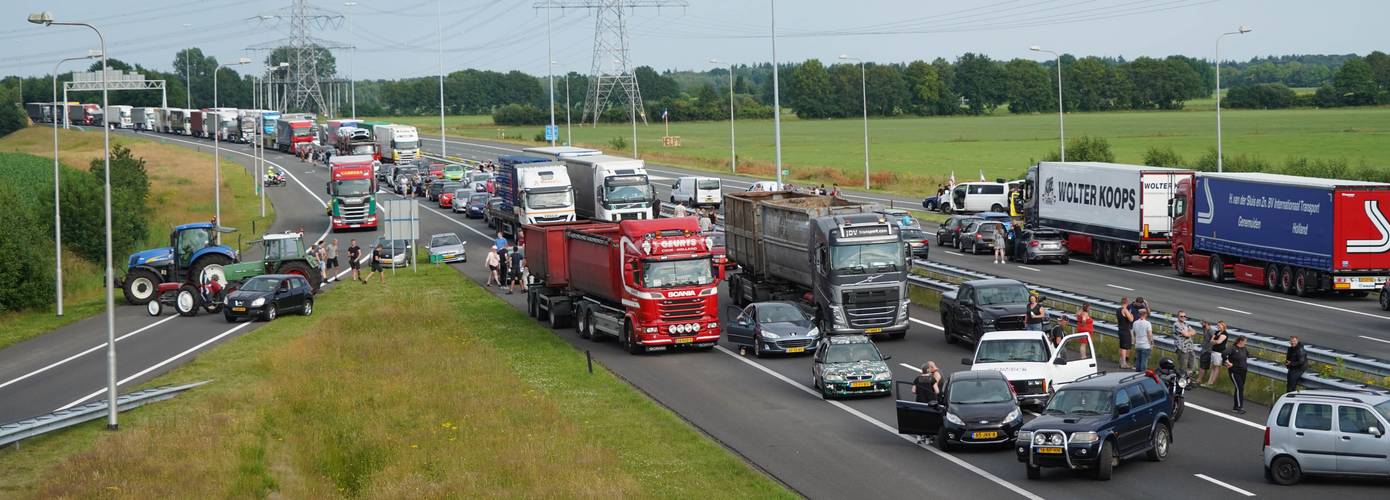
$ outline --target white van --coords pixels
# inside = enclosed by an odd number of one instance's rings
[[[1056,387],[1098,372],[1092,340],[1088,333],[1081,333],[1065,336],[1060,345],[1055,346],[1050,342],[1046,333],[1041,331],[996,331],[983,334],[976,343],[976,351],[973,358],[962,358],[962,364],[970,366],[972,370],[996,370],[1002,372],[1014,387],[1016,397],[1021,405],[1045,405],[1051,391]]]
[[[970,212],[968,213],[989,211],[1007,213],[1008,203],[1008,188],[1006,184],[995,182],[967,182],[958,184],[952,189],[950,199],[944,203],[949,204],[945,210],[956,213]]]
[[[719,178],[711,177],[683,176],[676,179],[672,186],[670,200],[672,204],[677,203],[690,206],[718,208],[722,203],[722,184]]]

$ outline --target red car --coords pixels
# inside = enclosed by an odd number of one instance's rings
[[[437,195],[438,205],[441,208],[452,208],[452,201],[454,197],[454,192],[444,192]]]

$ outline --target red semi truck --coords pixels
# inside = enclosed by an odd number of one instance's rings
[[[533,281],[527,288],[528,313],[558,329],[573,321],[581,338],[596,340],[607,335],[615,338],[632,354],[682,347],[712,349],[720,338],[721,327],[717,309],[718,292],[709,239],[699,234],[698,224],[693,217],[646,220],[627,220],[620,222],[555,222],[522,226],[528,263]]]

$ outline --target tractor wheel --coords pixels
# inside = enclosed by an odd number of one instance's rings
[[[209,254],[197,260],[189,270],[187,277],[187,282],[197,285],[201,285],[205,284],[215,275],[219,281],[226,283],[226,275],[224,267],[233,261],[227,256],[219,254]]]
[[[317,292],[320,280],[316,278],[317,270],[310,268],[307,263],[300,261],[289,261],[281,264],[276,271],[279,274],[288,274],[300,276],[304,278],[309,282],[311,290],[316,293]]]
[[[163,280],[155,273],[145,269],[133,269],[128,272],[124,282],[123,293],[128,303],[132,305],[143,305],[154,299],[156,291],[156,285]]]
[[[182,316],[189,317],[197,315],[201,300],[196,287],[188,284],[184,284],[177,290],[175,298],[175,310]]]

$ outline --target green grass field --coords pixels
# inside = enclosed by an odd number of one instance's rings
[[[1058,148],[1056,114],[1013,115],[1002,112],[992,116],[870,119],[870,160],[877,184],[895,192],[920,194],[954,172],[959,180],[975,179],[981,171],[989,178],[1018,176],[1029,163]],[[1390,167],[1390,107],[1338,109],[1223,110],[1225,155],[1250,155],[1281,165],[1289,156],[1316,159],[1346,159],[1353,168],[1365,164]],[[1215,147],[1215,113],[1208,111],[1073,113],[1065,116],[1067,137],[1086,135],[1108,139],[1119,162],[1140,163],[1144,151],[1151,146],[1170,146],[1190,162]],[[793,118],[782,122],[783,160],[794,179],[861,185],[863,177],[862,120],[801,120]],[[682,137],[682,148],[662,147],[663,126],[656,120],[651,125],[639,126],[639,152],[644,158],[698,168],[727,169],[729,164],[729,122],[671,123],[670,134]],[[737,122],[740,171],[771,176],[773,153],[771,120]],[[487,117],[449,117],[449,135],[493,139],[508,139],[529,144],[542,127],[500,127],[488,124]],[[605,124],[598,127],[573,127],[574,143],[611,151],[610,138],[632,136],[627,124]],[[416,124],[425,135],[438,134],[438,117],[381,118]]]

